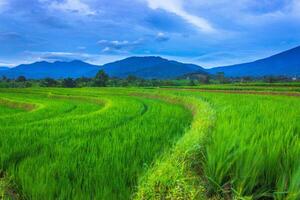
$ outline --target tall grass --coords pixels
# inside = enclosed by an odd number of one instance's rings
[[[192,89],[212,90],[216,90],[237,91],[248,91],[269,92],[283,92],[288,93],[288,92],[292,93],[299,94],[300,90],[300,84],[299,82],[295,82],[293,83],[274,83],[270,84],[266,83],[248,83],[228,84],[205,84],[197,86],[191,86],[169,87],[171,88]]]
[[[173,199],[171,200],[180,199],[205,199],[205,185],[198,175],[199,171],[199,167],[201,160],[199,156],[201,157],[204,148],[203,143],[204,139],[209,132],[214,122],[214,112],[207,103],[197,98],[190,96],[178,94],[174,94],[166,93],[168,94],[157,93],[162,98],[171,101],[176,101],[186,106],[193,114],[193,122],[190,128],[182,138],[178,141],[176,145],[171,151],[166,153],[158,159],[143,177],[141,177],[139,184],[138,191],[135,196],[135,199]]]
[[[29,89],[0,89],[0,169],[5,172],[5,179],[12,180],[15,189],[26,198],[31,199],[131,199],[207,199],[280,199],[296,200],[300,199],[300,102],[298,97],[230,94],[151,89],[138,89],[134,88],[120,89],[109,88],[105,89],[46,89],[33,88]],[[0,196],[4,184],[0,176]],[[286,90],[281,86],[281,90]]]
[[[208,192],[212,195],[219,193],[228,195],[236,198],[249,197],[256,199],[274,198],[279,199],[300,199],[300,179],[299,175],[300,165],[300,143],[299,139],[300,135],[300,109],[299,111],[300,102],[298,98],[286,97],[265,97],[249,95],[229,95],[203,94],[208,100],[212,102],[217,114],[217,118],[216,125],[206,145],[205,152],[206,158],[203,163],[205,177],[208,179]]]
[[[136,199],[285,199],[298,200],[300,196],[300,178],[299,173],[300,159],[299,133],[300,102],[297,97],[282,97],[251,95],[240,95],[213,93],[199,93],[183,91],[176,91],[177,95],[182,99],[189,98],[188,105],[196,105],[194,123],[199,121],[198,126],[192,125],[191,129],[178,143],[172,152],[163,156],[141,180]],[[162,91],[169,96],[175,93],[174,91]],[[215,112],[208,112],[208,107],[212,107]],[[181,141],[187,141],[186,145],[181,146]],[[209,127],[213,126],[212,132]]]
[[[80,94],[75,90],[29,90],[2,90],[0,96],[16,102],[20,101],[40,105],[37,109],[32,111],[0,116],[0,167],[18,186],[18,190],[25,198],[32,199],[129,199],[134,190],[137,183],[138,176],[142,174],[156,157],[171,146],[181,135],[191,120],[191,114],[179,105],[175,105],[158,100],[111,94],[94,90],[91,97],[88,90],[81,90]]]

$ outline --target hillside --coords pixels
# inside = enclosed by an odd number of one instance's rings
[[[210,69],[205,69],[197,65],[191,64],[187,64],[158,57],[153,56],[143,57],[130,57],[125,59],[99,66],[86,63],[79,60],[68,62],[61,62],[59,61],[52,63],[44,61],[31,64],[23,64],[13,68],[0,67],[0,76],[3,75],[11,78],[15,78],[22,75],[28,78],[38,79],[47,77],[56,78],[63,78],[70,77],[75,78],[84,76],[85,77],[93,77],[100,69],[104,69],[111,77],[118,77],[122,78],[130,75],[134,75],[138,77],[149,79],[164,79],[181,77],[187,74],[214,74],[218,72],[224,72],[226,76],[236,77],[243,76],[256,76],[256,77],[268,75],[300,76],[300,46],[270,57],[252,62],[222,67],[218,67]]]
[[[5,67],[0,67],[0,71],[5,71],[10,69]]]
[[[77,60],[70,62],[61,62],[59,61],[52,63],[44,61],[30,64],[23,64],[16,67],[5,70],[0,71],[0,76],[2,75],[6,76],[10,78],[15,78],[22,75],[28,78],[38,79],[43,78],[49,77],[54,78],[63,78],[70,77],[75,78],[84,76],[85,77],[91,77],[95,76],[100,69],[104,69],[110,76],[115,77],[126,77],[129,75],[134,75],[138,77],[149,79],[153,78],[158,79],[175,78],[183,75],[189,73],[197,72],[201,74],[205,74],[204,69],[196,65],[190,64],[186,64],[161,58],[162,57],[131,57],[122,60],[100,66],[93,65]]]
[[[121,77],[125,77],[129,75],[133,75],[149,79],[154,78],[160,79],[173,78],[189,73],[196,72],[202,73],[206,73],[202,67],[195,65],[191,64],[187,64],[169,60],[159,57],[150,56],[148,57],[130,57],[122,60],[107,64],[103,65],[104,70],[111,76]]]
[[[208,70],[208,72],[214,74],[218,72],[224,72],[226,76],[238,77],[239,76],[256,76],[275,75],[296,76],[300,76],[300,46],[295,48],[294,48],[272,56],[267,58],[248,63],[232,65],[230,66],[213,68]]]
[[[69,62],[61,62],[59,61],[52,63],[44,61],[31,64],[23,64],[8,70],[0,71],[0,75],[4,75],[10,78],[15,78],[22,75],[28,78],[37,79],[49,77],[54,78],[62,78],[71,77],[75,78],[83,76],[88,76],[86,77],[94,76],[96,73],[100,68],[99,66],[93,65],[77,60]]]
[[[0,67],[0,71],[5,71],[10,69],[7,67]]]

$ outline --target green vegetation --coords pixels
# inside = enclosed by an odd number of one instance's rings
[[[215,85],[215,87],[239,87],[245,88],[266,87],[270,91],[277,91],[277,87],[287,92],[280,96],[252,94],[231,94],[168,89],[108,88],[90,88],[74,89],[52,88],[0,89],[0,197],[11,198],[15,195],[26,199],[208,199],[280,199],[296,200],[300,199],[300,125],[299,121],[300,111],[300,102],[297,96],[282,96],[291,92],[297,92],[298,85],[273,85],[256,83],[252,85]],[[136,81],[133,76],[128,81]]]
[[[259,91],[264,92],[264,91],[285,92],[300,92],[300,82],[295,82],[275,83],[274,83],[252,82],[254,83],[245,83],[225,84],[207,84],[192,86],[171,87],[169,86],[163,88],[171,88],[192,89],[213,90],[218,90],[239,91]]]
[[[173,153],[158,161],[153,168],[142,180],[137,199],[150,199],[158,196],[164,199],[264,199],[291,199],[295,200],[300,198],[299,156],[300,152],[299,132],[300,128],[299,119],[300,114],[299,105],[299,98],[295,97],[244,95],[212,93],[192,93],[188,91],[179,91],[186,97],[197,97],[205,102],[209,102],[211,107],[216,112],[213,118],[211,109],[201,107],[202,112],[196,113],[194,120],[201,120],[200,127],[206,127],[197,131],[197,127],[192,126],[191,132],[195,131],[199,139],[187,140],[189,144],[185,146],[179,142]],[[184,136],[189,138],[188,133]]]
[[[25,101],[36,105],[37,109],[29,112],[4,115],[0,116],[0,146],[1,150],[0,159],[0,168],[8,174],[20,188],[18,188],[24,197],[32,199],[128,199],[132,193],[138,177],[157,156],[168,149],[181,135],[191,120],[191,114],[181,106],[173,105],[159,100],[110,94],[105,91],[91,90],[80,91],[68,90],[1,90],[1,97],[17,101]]]
[[[218,73],[215,75],[210,75],[194,73],[171,79],[146,79],[130,75],[124,78],[114,77],[110,77],[101,69],[94,77],[90,78],[85,77],[60,79],[56,80],[51,78],[35,79],[27,80],[25,76],[20,76],[14,79],[10,79],[4,76],[0,80],[0,88],[13,88],[40,87],[56,87],[71,88],[94,87],[166,87],[193,87],[207,89],[211,89],[222,88],[232,90],[230,89],[237,90],[264,90],[269,89],[274,86],[283,87],[285,86],[290,87],[300,87],[299,77],[287,77],[283,76],[275,77],[271,76],[259,77],[240,77],[232,78],[225,77],[224,73]],[[253,86],[251,87],[244,87],[245,86]],[[277,88],[273,89],[277,91]]]
[[[300,179],[299,175],[300,171],[300,143],[299,139],[300,129],[299,118],[300,114],[299,105],[300,103],[299,98],[291,97],[276,97],[245,95],[226,95],[204,94],[202,96],[212,102],[216,112],[217,118],[215,127],[207,141],[205,149],[205,158],[203,166],[205,176],[208,182],[207,186],[208,192],[211,195],[221,192],[236,198],[243,198],[250,197],[254,199],[264,198],[289,199],[300,199]]]

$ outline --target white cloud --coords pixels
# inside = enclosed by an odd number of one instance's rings
[[[272,1],[266,0],[238,0],[233,3],[229,0],[211,0],[207,1],[203,0],[167,0],[162,3],[157,0],[147,0],[149,7],[153,6],[152,7],[153,9],[157,9],[159,3],[166,4],[162,6],[166,7],[169,6],[169,11],[172,3],[178,6],[174,6],[178,8],[178,7],[187,12],[187,10],[192,13],[199,13],[203,16],[209,16],[209,25],[214,24],[215,27],[218,27],[218,32],[225,30],[236,30],[240,28],[244,28],[248,29],[250,25],[251,26],[262,26],[274,23],[275,22],[284,20],[296,22],[300,16],[300,0],[276,0]]]
[[[246,13],[240,13],[240,18],[236,20],[238,21],[242,24],[248,25],[261,26],[267,25],[275,22],[279,22],[285,19],[286,23],[292,22],[295,23],[295,22],[299,22],[300,14],[300,0],[292,0],[287,2],[280,7],[275,10],[263,12],[264,13],[252,13],[254,12]]]
[[[292,7],[292,12],[295,16],[300,17],[300,1],[298,0],[293,0]]]
[[[81,60],[85,61],[91,58],[96,55],[86,53],[76,52],[41,52],[25,51],[24,53],[28,58],[32,58],[29,60],[40,61],[44,60],[52,62],[53,61],[64,61]]]
[[[0,0],[0,12],[2,12],[5,8],[7,6],[8,2],[7,0]]]
[[[193,15],[184,10],[183,5],[184,0],[147,0],[148,6],[152,9],[162,9],[166,11],[170,12],[184,19],[184,20],[200,29],[202,32],[209,33],[215,32],[215,31],[214,27],[210,24],[210,22],[205,19],[204,18]]]
[[[110,52],[111,50],[111,48],[110,47],[106,47],[102,49],[102,52]]]
[[[158,33],[157,34],[155,40],[159,42],[164,42],[169,40],[170,39],[165,33],[161,32],[160,32]]]
[[[5,5],[7,3],[6,0],[0,0],[0,6]]]
[[[102,47],[102,52],[117,52],[121,53],[122,52],[124,53],[135,48],[139,46],[143,43],[143,39],[140,38],[140,39],[132,41],[124,40],[123,41],[115,40],[111,41],[107,40],[101,40],[96,43]]]
[[[97,12],[95,10],[91,9],[89,5],[83,2],[81,1],[83,0],[65,0],[62,2],[56,2],[58,1],[51,2],[50,7],[51,8],[56,10],[60,10],[66,12],[72,12],[77,13],[83,15],[95,15]],[[41,0],[43,1],[45,0]]]
[[[0,6],[2,6],[6,4],[7,4],[7,0],[0,0]]]
[[[0,67],[10,67],[8,68],[13,67],[19,65],[14,63],[9,63],[0,61]]]
[[[82,53],[76,52],[38,52],[26,51],[23,58],[22,58],[18,61],[13,64],[8,65],[8,64],[2,65],[5,66],[15,66],[21,64],[27,64],[39,61],[49,61],[47,62],[63,61],[82,60],[82,61],[97,65],[100,65],[117,60],[123,59],[129,55],[117,55],[97,54]],[[0,64],[2,63],[0,59]]]

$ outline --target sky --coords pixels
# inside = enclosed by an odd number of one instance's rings
[[[131,56],[147,56],[154,55],[184,62],[195,63],[207,68],[251,61],[269,56],[300,45],[300,0],[164,0],[0,0],[0,66],[15,66],[22,63],[28,63],[45,60],[50,62],[59,60],[66,61],[78,59],[95,64],[102,64]]]

